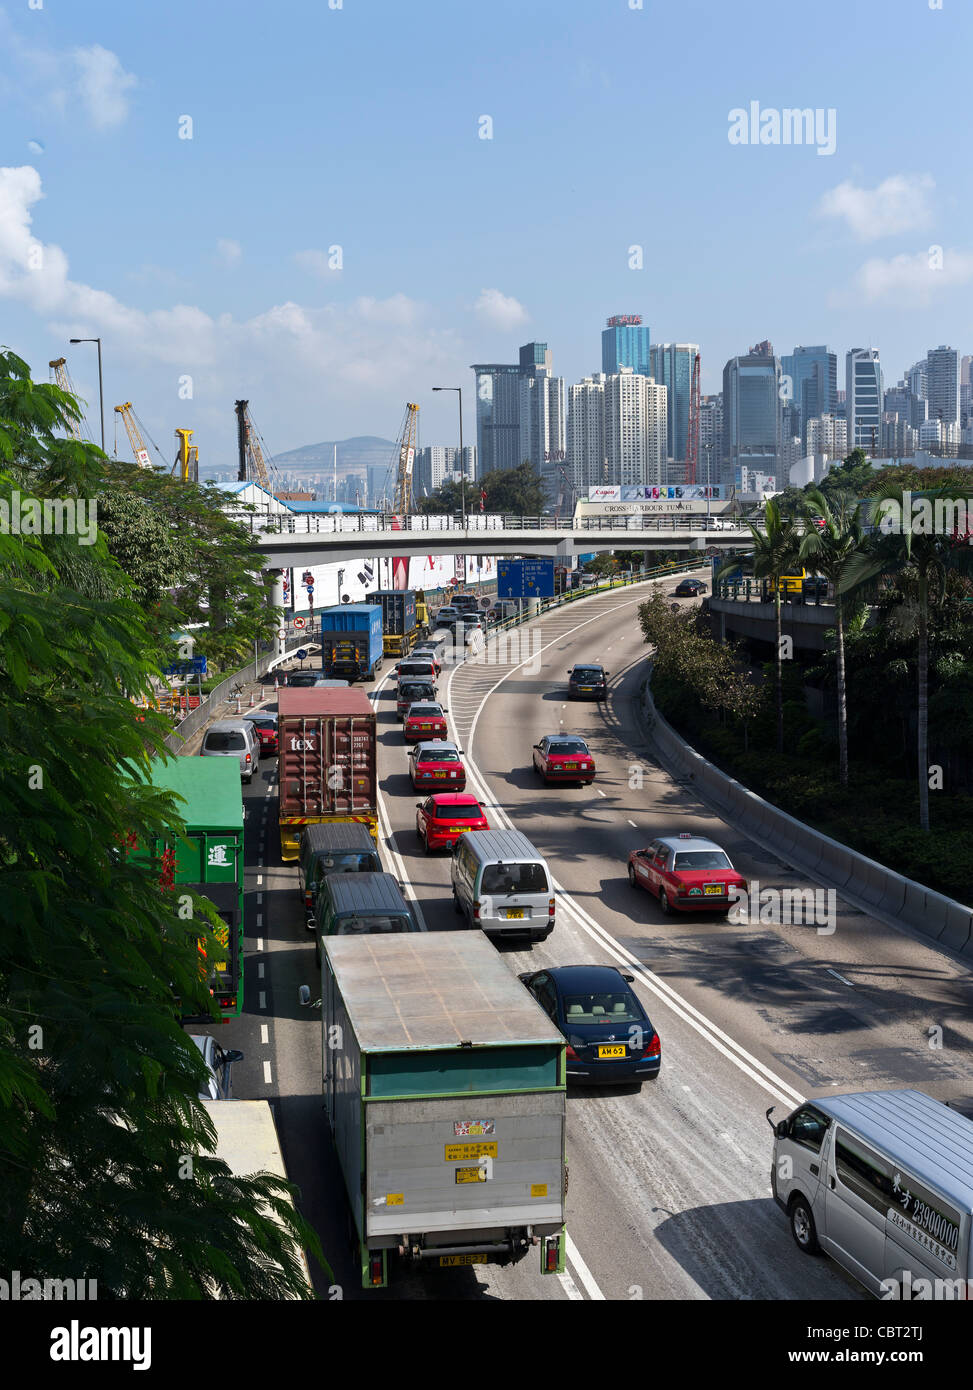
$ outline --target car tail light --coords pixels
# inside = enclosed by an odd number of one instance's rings
[[[578,1055],[574,1048],[569,1043],[566,1047],[566,1057],[571,1060],[579,1060]]]
[[[246,763],[250,763],[251,761],[251,756],[249,752],[246,755],[245,759]]]
[[[474,920],[479,920],[480,912],[481,905],[478,899],[472,903],[472,913]]]
[[[550,897],[548,905],[548,915],[553,916],[555,912],[555,899]]]
[[[309,910],[313,905],[313,899],[310,891],[306,890],[305,893],[305,905]]]
[[[653,1032],[651,1039],[643,1051],[642,1056],[643,1059],[659,1056],[661,1056],[661,1044],[657,1033]]]

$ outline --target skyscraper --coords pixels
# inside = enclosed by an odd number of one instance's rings
[[[928,405],[928,420],[942,420],[944,425],[953,423],[960,424],[960,356],[957,350],[946,346],[941,346],[927,353],[926,394]]]
[[[476,477],[476,446],[465,446],[463,450],[463,465],[460,461],[460,452],[457,447],[443,446],[427,446],[417,452],[414,468],[413,485],[415,496],[419,498],[432,493],[439,488],[446,479],[458,478],[463,472],[470,481]]]
[[[515,364],[473,364],[472,369],[476,375],[477,450],[481,477],[492,471],[516,468],[520,462],[520,366]]]
[[[627,314],[610,316],[602,333],[602,374],[616,374],[622,366],[629,367],[636,373],[645,376],[651,375],[651,343],[649,326],[643,325],[641,315]]]
[[[846,355],[846,417],[848,429],[848,446],[850,450],[860,448],[873,454],[880,448],[883,404],[883,381],[878,349],[850,349]]]
[[[746,355],[730,359],[725,365],[723,377],[724,478],[727,483],[741,487],[743,470],[776,476],[779,468],[781,418],[780,385],[780,362],[769,343],[763,343]]]
[[[723,402],[722,393],[702,396],[700,407],[700,430],[697,481],[703,484],[719,485],[722,469],[723,445]]]
[[[605,443],[605,385],[609,378],[600,372],[584,378],[568,388],[566,436],[567,470],[573,487],[581,493],[589,487],[607,482]]]
[[[927,401],[913,393],[906,380],[902,380],[896,386],[888,388],[884,393],[884,414],[895,415],[916,431],[927,418]]]
[[[695,356],[699,350],[698,345],[689,343],[667,343],[654,345],[652,349],[652,369],[650,373],[657,383],[667,388],[667,457],[677,462],[685,461],[687,453],[689,413],[693,363]]]
[[[826,345],[796,346],[793,353],[781,356],[782,388],[785,404],[793,404],[800,411],[800,432],[806,444],[806,422],[814,417],[833,413],[837,402],[837,355],[829,350]]]
[[[564,379],[551,375],[549,366],[536,366],[521,375],[519,412],[520,424],[519,462],[529,462],[540,477],[546,500],[551,503],[557,496],[558,467],[563,467],[566,458],[564,428]]]
[[[624,366],[618,373],[607,376],[604,389],[606,481],[611,484],[661,484],[664,476],[666,441],[666,388]]]

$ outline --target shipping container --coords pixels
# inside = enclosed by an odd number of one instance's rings
[[[239,767],[235,759],[178,757],[167,762],[152,760],[150,776],[151,784],[182,799],[175,802],[186,827],[186,841],[171,834],[149,846],[132,846],[132,859],[157,862],[171,885],[186,885],[213,902],[225,926],[221,940],[224,956],[213,963],[209,986],[223,1017],[236,1016],[242,1012],[244,920],[243,903],[244,870],[243,803]],[[213,1022],[210,1016],[184,1016],[185,1021]]]
[[[383,610],[379,604],[347,604],[324,609],[319,616],[321,625],[320,642],[322,657],[322,670],[325,676],[351,680],[372,679],[381,668],[384,650],[383,639]]]
[[[368,602],[380,605],[383,613],[384,655],[405,656],[421,635],[425,635],[425,625],[419,621],[420,603],[414,590],[380,590],[367,595]],[[425,613],[424,601],[421,612]]]
[[[282,859],[289,861],[298,858],[301,829],[308,824],[353,821],[367,824],[377,844],[377,782],[376,713],[364,691],[351,689],[286,689],[278,691],[278,730],[279,752],[278,777],[279,821]]]
[[[322,944],[323,1086],[325,1105],[358,1239],[363,1288],[385,1286],[395,1256],[418,1267],[515,1262],[533,1251],[545,1275],[565,1269],[565,1042],[558,1030],[485,937],[463,931],[328,937]]]

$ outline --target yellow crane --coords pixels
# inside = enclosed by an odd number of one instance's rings
[[[142,434],[143,427],[134,412],[131,401],[114,407],[115,413],[121,418],[130,442],[135,459],[140,467],[147,468],[151,466],[150,456]],[[117,428],[115,456],[117,457]]]
[[[189,481],[198,482],[198,447],[190,445],[189,441],[193,433],[192,429],[176,428],[175,433],[178,444],[178,449],[172,472],[174,476],[178,476],[184,482]]]
[[[66,358],[62,357],[49,362],[51,377],[55,384],[63,391],[77,398],[77,392],[66,365]],[[91,442],[87,432],[82,433],[82,424],[87,429],[83,416],[81,420],[76,420],[69,418],[66,422],[66,427],[71,438],[80,442],[84,440]]]
[[[407,402],[405,413],[396,444],[396,450],[390,463],[389,474],[395,471],[395,485],[393,509],[396,514],[405,515],[414,512],[413,471],[418,435],[418,419],[419,405]]]

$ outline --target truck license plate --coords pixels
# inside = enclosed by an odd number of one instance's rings
[[[601,1059],[624,1059],[627,1054],[625,1045],[602,1045],[598,1047],[598,1057]]]
[[[506,910],[506,919],[523,919],[525,914],[525,913],[523,908],[511,908]]]
[[[442,1267],[452,1267],[476,1264],[485,1264],[487,1261],[487,1255],[484,1253],[480,1254],[470,1254],[439,1256],[439,1265]]]

